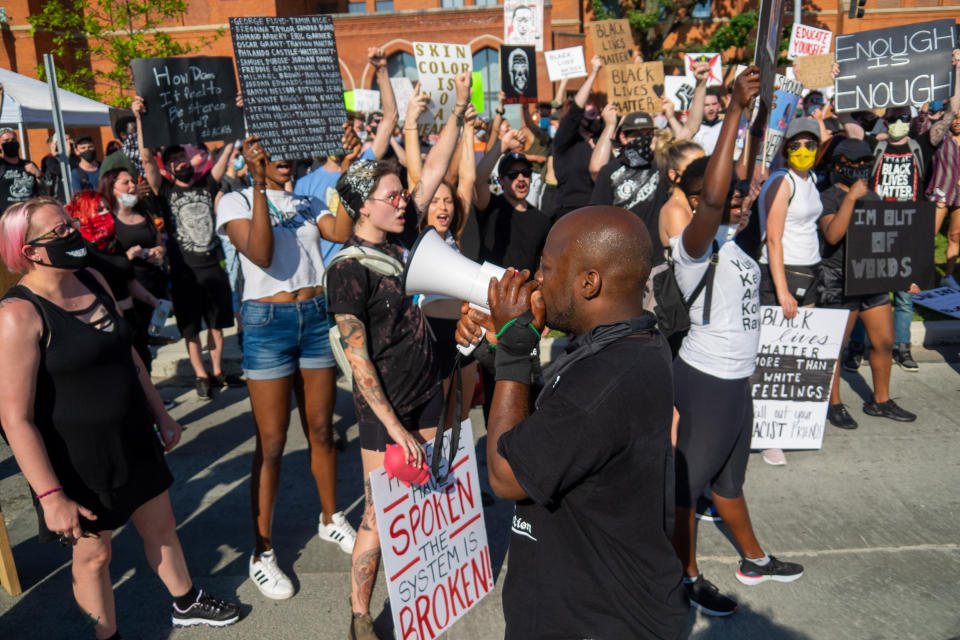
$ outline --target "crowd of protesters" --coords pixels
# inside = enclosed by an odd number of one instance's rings
[[[937,229],[947,224],[947,265],[941,285],[960,290],[954,275],[960,244],[960,90],[946,103],[835,115],[829,97],[815,90],[804,96],[771,167],[753,166],[765,129],[763,108],[743,134],[740,123],[759,91],[758,71],[751,67],[729,86],[708,86],[706,64],[695,65],[693,98],[686,114],[664,99],[662,113],[621,113],[593,88],[604,63],[595,56],[579,89],[568,97],[563,81],[553,101],[522,106],[519,122],[508,121],[502,98],[492,114],[478,114],[470,103],[470,75],[455,78],[456,102],[439,135],[421,138],[417,124],[430,100],[415,87],[401,124],[382,49],[370,49],[369,60],[381,88],[382,111],[351,115],[343,127],[343,153],[323,158],[273,159],[255,135],[212,151],[201,145],[146,149],[140,119],[150,105],[135,97],[132,116],[116,123],[117,142],[102,159],[89,135],[69,140],[69,176],[61,176],[55,140],[39,166],[21,158],[15,131],[0,130],[0,248],[9,271],[25,275],[0,304],[0,418],[48,533],[73,547],[76,602],[96,620],[97,638],[119,638],[109,581],[110,532],[131,518],[144,539],[148,558],[174,598],[173,624],[227,624],[239,618],[237,606],[195,589],[177,540],[167,490],[172,480],[161,455],[178,443],[180,430],[150,382],[150,317],[162,300],[169,299],[193,369],[197,397],[208,401],[222,387],[247,385],[257,437],[250,484],[254,546],[248,562],[250,578],[265,598],[292,598],[295,584],[278,566],[271,530],[293,393],[321,506],[317,534],[352,556],[350,638],[375,638],[369,602],[381,556],[369,479],[359,531],[336,508],[337,456],[332,420],[338,375],[330,329],[337,328],[352,380],[364,475],[383,465],[387,444],[399,444],[417,467],[424,461],[423,445],[445,421],[444,399],[457,383],[466,398],[483,398],[485,418],[503,421],[502,388],[509,344],[472,361],[456,359],[455,341],[480,343],[479,325],[500,337],[496,320],[471,311],[459,321],[431,316],[404,292],[399,275],[417,235],[432,226],[449,245],[469,258],[508,267],[517,284],[548,293],[559,250],[544,249],[571,228],[602,237],[579,212],[565,228],[559,220],[585,206],[620,232],[630,227],[610,207],[632,212],[649,237],[637,275],[671,269],[690,315],[690,330],[669,335],[673,374],[673,417],[663,418],[668,457],[677,467],[663,487],[670,499],[659,530],[636,544],[671,546],[677,557],[636,572],[657,571],[664,615],[674,616],[679,596],[710,615],[731,615],[738,604],[698,573],[695,518],[723,518],[743,553],[736,577],[746,585],[797,580],[804,568],[765,553],[754,535],[743,492],[753,421],[749,384],[759,344],[758,305],[776,305],[790,319],[804,306],[850,310],[842,367],[856,371],[868,349],[874,389],[862,413],[909,423],[917,416],[892,400],[891,365],[917,371],[911,351],[912,294],[933,283],[916,283],[907,291],[848,297],[843,290],[843,243],[857,200],[934,201]],[[563,503],[565,494],[517,468],[491,484],[502,496]],[[582,636],[627,633],[635,637],[674,633],[642,616],[597,623],[582,609]],[[521,459],[549,476],[545,463],[522,454],[523,436],[501,432],[487,456],[502,466]],[[223,330],[238,325],[244,378],[223,371]],[[855,430],[857,423],[842,401],[835,375],[827,418],[836,427]],[[573,333],[582,325],[554,300],[545,317]],[[549,586],[533,581],[522,588],[547,587],[542,597],[527,592],[525,601],[545,615]],[[657,303],[652,278],[639,287],[647,317]],[[536,293],[526,296],[534,332],[544,328]],[[787,464],[782,450],[770,449],[761,458],[774,466]],[[602,567],[571,568],[604,585]],[[353,258],[359,252],[379,257],[380,269]],[[92,401],[110,409],[102,417],[82,409]],[[75,194],[64,203],[62,179],[68,179]]]

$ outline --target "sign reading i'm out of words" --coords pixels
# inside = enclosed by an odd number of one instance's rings
[[[454,461],[444,484],[438,485],[433,477],[426,485],[406,487],[397,480],[389,478],[383,468],[371,472],[370,477],[384,568],[395,630],[398,638],[406,640],[431,640],[444,632],[493,589],[494,583],[484,521],[473,435],[469,421],[464,421]],[[451,434],[450,430],[444,434],[442,471],[448,461]],[[425,444],[427,461],[431,459],[433,443]]]
[[[761,332],[756,371],[750,379],[754,415],[751,449],[821,449],[835,365],[841,349],[848,310],[800,308],[794,318],[786,320],[780,306],[761,306]]]
[[[840,70],[835,80],[834,111],[845,112],[928,103],[933,101],[950,99],[952,84],[952,54],[955,38],[955,22],[950,19],[946,19],[836,36],[835,58]]]

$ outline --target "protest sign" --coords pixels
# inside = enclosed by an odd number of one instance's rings
[[[149,148],[162,147],[188,143],[196,145],[209,140],[234,140],[243,138],[245,129],[242,110],[236,106],[237,91],[232,60],[228,57],[191,57],[187,58],[147,58],[131,60],[131,65],[137,94],[143,97],[147,111],[142,116],[144,143]]]
[[[438,134],[456,105],[456,92],[455,77],[461,73],[472,73],[472,58],[469,45],[459,44],[414,42],[414,51],[422,94],[430,96],[430,105],[418,121],[419,135],[423,137],[433,134]]]
[[[787,320],[780,306],[762,306],[760,310],[761,330],[756,369],[750,380],[754,416],[751,449],[821,449],[835,365],[841,351],[848,310],[800,308],[794,318]]]
[[[383,562],[396,637],[431,640],[445,631],[494,588],[494,584],[484,522],[474,441],[469,421],[463,423],[454,464],[444,484],[439,486],[433,477],[427,485],[406,487],[397,480],[388,478],[383,468],[370,472],[370,478]],[[451,432],[447,430],[443,439],[443,465],[447,465]],[[433,442],[425,444],[427,461],[431,459]]]
[[[831,52],[819,55],[802,56],[795,59],[793,68],[796,78],[806,89],[817,90],[833,86],[832,68],[834,63],[834,56]]]
[[[413,85],[410,79],[406,77],[392,78],[390,80],[398,110],[399,123],[402,125],[405,120],[408,102],[410,97],[413,93]]]
[[[504,28],[504,43],[510,45],[533,45],[537,51],[543,51],[543,0],[503,0],[504,14],[503,18]]]
[[[547,68],[549,80],[553,82],[566,78],[577,78],[587,76],[586,64],[582,46],[567,48],[544,52],[544,56]]]
[[[660,112],[664,85],[664,74],[663,63],[658,61],[650,63],[618,64],[603,67],[607,76],[608,101],[615,103],[621,116],[637,111],[644,111],[652,115]]]
[[[960,319],[960,292],[948,287],[941,287],[921,292],[918,294],[913,294],[912,297],[915,304],[923,306],[948,316]]]
[[[707,82],[708,86],[723,84],[722,57],[719,53],[684,53],[683,57],[685,73],[691,83],[696,83],[693,70],[693,64],[697,62],[707,62],[709,65],[709,74]]]
[[[686,111],[690,109],[695,89],[695,80],[687,76],[664,76],[664,95],[670,99],[676,109],[682,111]]]
[[[783,6],[784,0],[761,0],[757,37],[754,62],[758,66],[760,73],[760,84],[759,99],[770,108],[773,97],[777,63],[779,57],[781,32],[780,25],[784,10]]]
[[[366,113],[379,110],[381,109],[381,100],[379,91],[363,89],[356,89],[353,91],[354,103],[353,110]]]
[[[786,131],[796,111],[803,85],[799,81],[787,79],[784,75],[776,74],[773,97],[770,114],[764,134],[762,157],[762,166],[769,167],[777,155],[784,140]]]
[[[919,104],[949,99],[952,92],[952,57],[955,23],[953,18],[836,36],[835,56],[840,71],[835,80],[835,112],[845,112]]]
[[[332,18],[326,15],[305,16],[230,18],[230,25],[249,132],[260,137],[264,147],[274,160],[336,155],[343,153],[342,138],[346,113]]]
[[[932,283],[934,271],[934,244],[935,204],[928,201],[913,202],[857,201],[845,238],[844,293],[849,296],[882,293],[894,291],[906,291],[913,282],[922,288]]]
[[[504,104],[518,104],[535,103],[537,99],[536,63],[534,48],[529,46],[511,46],[505,45],[500,48],[501,87],[505,95]]]
[[[788,51],[788,58],[792,60],[800,56],[807,56],[820,55],[829,52],[833,35],[831,31],[801,24],[795,22],[792,28]]]
[[[598,21],[590,23],[590,34],[593,52],[603,59],[604,65],[628,63],[632,61],[634,56],[633,47],[633,38],[628,19]]]
[[[478,114],[482,113],[485,109],[484,93],[483,84],[482,72],[474,71],[472,74],[471,97],[471,102]]]

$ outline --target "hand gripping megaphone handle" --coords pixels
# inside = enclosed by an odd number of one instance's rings
[[[470,356],[479,344],[479,341],[477,344],[473,344],[466,346],[460,345],[459,343],[456,345],[457,349],[463,356]],[[489,309],[485,307],[472,303],[470,303],[470,307],[489,315],[490,313]],[[480,326],[481,334],[481,340],[486,337],[486,329],[482,326]]]

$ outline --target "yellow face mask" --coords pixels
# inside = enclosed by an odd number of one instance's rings
[[[815,150],[810,150],[805,148],[801,148],[787,153],[787,164],[793,169],[799,171],[806,171],[813,167],[815,162],[817,153]]]

